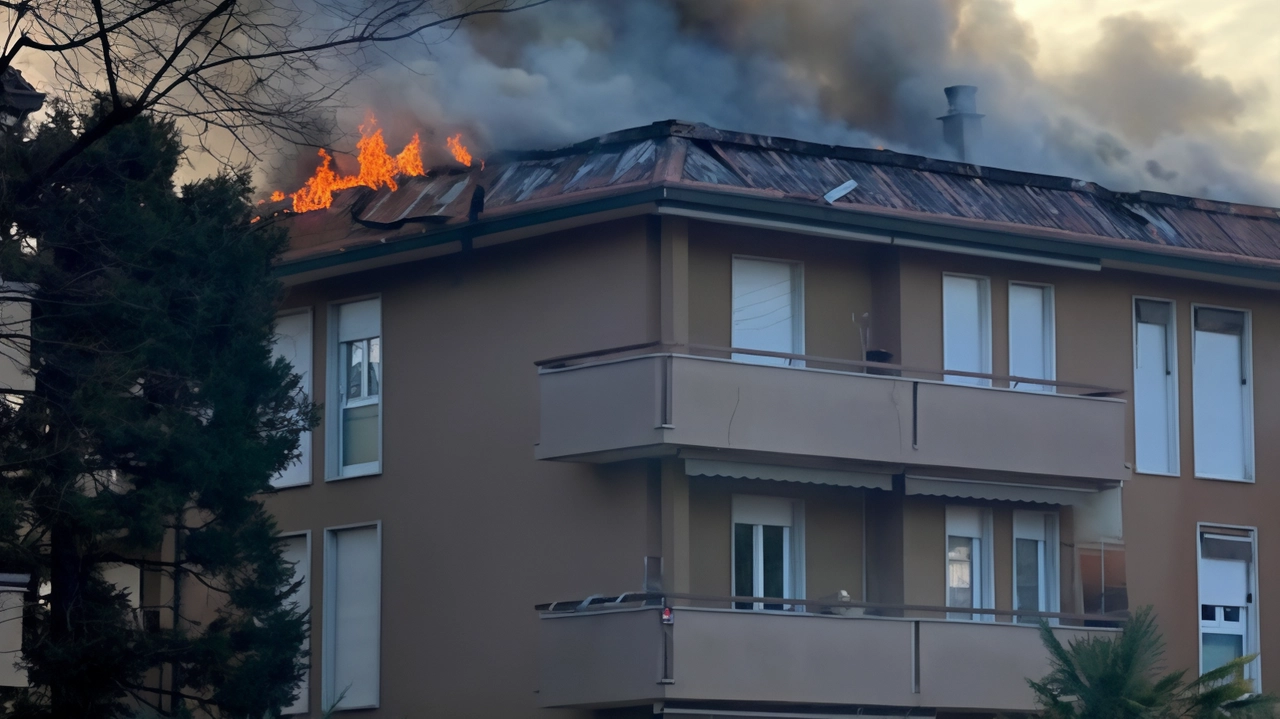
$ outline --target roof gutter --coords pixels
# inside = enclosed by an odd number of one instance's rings
[[[917,218],[826,206],[778,197],[759,197],[700,188],[649,186],[639,189],[571,204],[479,219],[475,222],[437,228],[390,242],[359,246],[325,255],[280,263],[275,270],[288,285],[461,251],[464,244],[481,247],[620,218],[651,213],[854,241],[886,244],[1094,271],[1106,266],[1259,286],[1280,288],[1280,267],[1270,267],[1108,243],[1055,239],[1001,229],[969,227],[946,221],[933,222]]]

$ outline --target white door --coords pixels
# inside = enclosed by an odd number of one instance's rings
[[[1253,606],[1251,591],[1251,559],[1253,550],[1252,541],[1246,538],[1205,534],[1201,538],[1201,554],[1198,567],[1199,599],[1200,603],[1201,673],[1208,672],[1244,655],[1256,652],[1251,646],[1251,610]]]
[[[991,372],[990,314],[988,281],[984,278],[952,275],[943,275],[943,319],[944,369],[983,373]],[[945,380],[952,383],[988,386],[991,382],[986,379],[961,376],[946,375]]]
[[[803,318],[800,267],[795,263],[735,257],[732,262],[732,346],[736,348],[793,354],[803,354]],[[782,358],[744,354],[734,354],[733,359],[744,362],[773,365],[798,365],[798,361]]]
[[[1048,286],[1011,283],[1009,289],[1009,343],[1010,375],[1020,377],[1051,380],[1055,378],[1054,315],[1052,289]],[[1019,390],[1053,392],[1053,386],[1030,383],[1014,383],[1013,387]]]

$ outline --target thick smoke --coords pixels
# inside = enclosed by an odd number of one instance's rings
[[[1226,79],[1207,75],[1197,66],[1196,49],[1172,25],[1134,13],[1105,19],[1097,45],[1081,49],[1078,66],[1057,76],[1036,71],[1037,40],[1007,0],[562,0],[548,5],[463,28],[428,44],[397,48],[351,100],[354,107],[375,109],[393,143],[419,128],[434,128],[437,141],[448,131],[464,130],[482,150],[554,147],[659,119],[678,118],[735,130],[946,157],[937,116],[945,112],[944,85],[977,84],[986,137],[979,163],[1093,180],[1117,190],[1147,189],[1261,204],[1280,204],[1280,188],[1263,178],[1260,169],[1273,148],[1266,138],[1236,128],[1253,99]],[[354,128],[364,110],[353,110],[339,125]]]

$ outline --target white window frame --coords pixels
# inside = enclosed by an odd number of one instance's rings
[[[1032,539],[1039,542],[1039,591],[1038,612],[1059,612],[1061,603],[1060,574],[1060,513],[1053,511],[1018,510],[1014,509],[1012,526],[1012,595],[1011,607],[1017,612],[1018,565],[1017,560],[1017,540],[1022,539]],[[1023,532],[1020,527],[1027,522],[1038,522],[1040,529],[1039,536],[1031,536],[1035,532]],[[1057,624],[1055,619],[1049,623]]]
[[[746,494],[733,494],[730,529],[730,562],[731,592],[736,593],[736,524],[747,524],[753,526],[753,587],[758,588],[763,586],[762,526],[787,526],[791,531],[784,536],[784,598],[806,599],[804,523],[804,504],[802,500],[773,496]],[[790,524],[784,525],[758,520],[769,514],[786,515]],[[753,610],[764,610],[765,604],[756,602],[753,606]],[[784,605],[784,610],[801,609],[792,605]]]
[[[326,343],[326,382],[327,392],[325,405],[326,441],[326,481],[334,481],[381,474],[384,451],[383,447],[386,388],[386,367],[387,347],[382,325],[382,294],[372,294],[347,298],[329,303]],[[380,368],[382,372],[377,402],[378,410],[378,460],[347,467],[342,466],[341,450],[343,438],[342,410],[346,408],[342,399],[344,395],[342,384],[345,380],[345,367],[343,363],[339,330],[339,310],[341,306],[368,300],[377,300],[379,304],[379,325],[377,337],[380,342]],[[349,406],[361,406],[357,403]],[[370,401],[363,404],[374,404]]]
[[[1180,395],[1178,357],[1177,302],[1171,299],[1151,296],[1133,295],[1131,303],[1133,348],[1134,385],[1137,385],[1138,333],[1137,302],[1142,301],[1166,303],[1170,310],[1170,320],[1166,330],[1166,351],[1167,372],[1166,377],[1170,416],[1166,418],[1168,424],[1170,461],[1172,472],[1143,471],[1138,463],[1137,456],[1138,435],[1135,410],[1134,431],[1135,445],[1134,468],[1135,474],[1177,477],[1181,477],[1180,460]]]
[[[1043,325],[1047,335],[1043,338],[1046,363],[1045,372],[1046,376],[1038,379],[1056,381],[1056,299],[1055,288],[1052,284],[1010,280],[1008,284],[1006,301],[1007,305],[1007,326],[1009,375],[1017,376],[1012,370],[1014,359],[1014,325],[1012,307],[1013,288],[1016,286],[1037,288],[1043,291],[1044,304],[1043,309]],[[1023,391],[1054,393],[1057,388],[1053,385],[1025,384],[1011,383],[1011,388]]]
[[[1234,540],[1251,542],[1252,556],[1247,577],[1249,585],[1247,590],[1252,596],[1248,606],[1247,627],[1243,655],[1257,654],[1254,660],[1246,665],[1245,678],[1253,682],[1256,692],[1261,692],[1261,667],[1260,592],[1258,572],[1258,528],[1252,526],[1197,522],[1195,536],[1197,601],[1195,608],[1198,666],[1203,674],[1204,667],[1201,610],[1201,599],[1199,595],[1199,577],[1202,548],[1201,538],[1204,533],[1224,532]],[[1239,532],[1246,532],[1248,537],[1239,536]]]
[[[296,462],[271,479],[272,488],[279,489],[308,486],[312,484],[313,446],[313,433],[309,430],[300,435],[299,440],[300,456]],[[306,315],[308,331],[310,365],[300,372],[296,366],[294,372],[301,375],[300,390],[309,401],[313,396],[313,381],[315,365],[314,347],[315,343],[315,329],[314,316],[311,306],[301,309],[284,311],[277,315],[276,324],[282,318]],[[300,480],[285,482],[286,478],[292,469],[299,465],[303,467]]]
[[[321,702],[325,712],[370,709],[380,708],[381,673],[380,668],[382,644],[381,640],[382,614],[381,610],[383,545],[382,524],[381,520],[328,527],[324,529],[324,551],[322,617]],[[378,647],[374,657],[374,673],[378,678],[374,701],[370,704],[333,707],[341,690],[334,686],[335,646],[333,641],[336,631],[336,580],[337,576],[335,538],[336,533],[346,530],[370,528],[376,528],[377,560],[379,571],[379,581],[376,591],[378,634]]]
[[[731,294],[732,295],[732,267],[733,261],[738,259],[787,265],[791,271],[791,303],[793,323],[792,332],[792,340],[793,354],[804,355],[806,345],[805,330],[806,320],[804,299],[805,291],[805,283],[804,262],[773,257],[767,257],[739,254],[732,254],[731,259]],[[740,362],[763,364],[762,360],[776,359],[756,355],[732,354],[731,359]],[[780,360],[781,364],[776,366],[805,367],[804,360]],[[731,295],[730,304],[731,321],[732,323],[733,299]],[[731,337],[730,345],[734,345]]]
[[[979,300],[980,304],[979,319],[979,347],[981,354],[981,373],[991,374],[993,353],[992,344],[992,316],[991,283],[989,277],[962,273],[944,272],[942,276],[942,330],[943,370],[951,369],[947,353],[946,330],[946,277],[953,277],[977,280],[979,285]],[[991,380],[986,378],[975,378],[944,374],[942,378],[945,382],[985,387],[991,387]]]
[[[305,538],[305,565],[306,576],[305,585],[299,589],[306,593],[307,609],[313,605],[311,591],[313,576],[313,559],[312,534],[310,530],[292,532],[284,532],[279,535],[281,539],[285,539],[300,536]],[[312,663],[309,657],[304,660],[307,666],[306,672],[298,688],[299,692],[297,701],[293,704],[282,709],[281,714],[286,715],[309,714]],[[308,628],[307,635],[301,648],[302,652],[309,652],[311,642],[310,619],[308,619]]]
[[[971,553],[971,587],[974,597],[973,606],[970,611],[948,612],[947,619],[952,620],[992,622],[995,615],[981,614],[977,610],[995,608],[994,555],[994,518],[991,508],[961,504],[951,504],[946,506],[945,537],[942,549],[944,560],[943,586],[944,590],[944,607],[950,599],[945,596],[950,586],[950,574],[946,556],[949,551],[950,540],[952,536],[972,539],[978,542],[977,551]],[[961,516],[976,512],[976,518]],[[976,520],[976,528],[968,525],[972,525]]]
[[[1195,424],[1194,412],[1195,372],[1194,363],[1197,332],[1195,321],[1197,308],[1210,309],[1243,313],[1244,317],[1244,325],[1241,337],[1241,360],[1244,383],[1247,391],[1243,392],[1244,469],[1245,478],[1226,477],[1201,474],[1194,459],[1195,441],[1193,437],[1193,470],[1195,478],[1222,481],[1250,483],[1256,482],[1254,406],[1254,379],[1252,356],[1252,313],[1249,309],[1192,302],[1190,315],[1191,331],[1192,381],[1193,385],[1192,420],[1193,432]]]

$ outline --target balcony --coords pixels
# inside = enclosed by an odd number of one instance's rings
[[[662,352],[608,359],[592,357],[571,365],[572,358],[540,363],[540,439],[535,452],[539,459],[599,462],[677,454],[688,449],[712,451],[725,460],[748,454],[785,455],[933,476],[962,476],[966,473],[999,473],[1031,479],[1079,480],[1093,486],[1115,483],[1129,476],[1125,464],[1125,403],[1105,388],[1057,383],[1056,392],[1035,392],[819,367],[841,361],[809,359],[807,367],[765,366],[712,357]],[[886,366],[869,363],[841,362],[883,371]]]
[[[670,625],[662,622],[662,606],[610,604],[591,606],[579,610],[551,611],[541,606],[539,703],[544,707],[598,708],[664,702],[717,702],[895,707],[925,707],[958,711],[1027,712],[1036,708],[1026,679],[1043,677],[1050,666],[1035,625],[823,613],[813,606],[803,613],[685,607],[673,608]],[[1116,631],[1102,628],[1062,628],[1053,630],[1063,642]],[[944,609],[932,608],[934,615],[945,616]],[[864,611],[841,608],[836,612]]]

